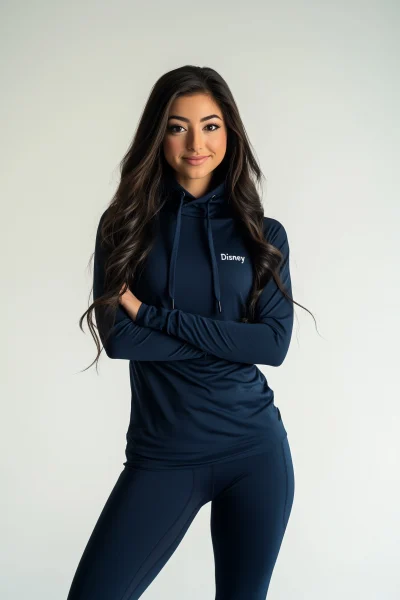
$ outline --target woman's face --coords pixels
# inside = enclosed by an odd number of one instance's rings
[[[222,161],[226,152],[227,140],[227,132],[222,112],[217,104],[210,95],[200,93],[198,94],[176,98],[170,108],[167,128],[163,142],[163,148],[166,160],[175,172],[175,176],[179,183],[194,195],[203,194],[211,179],[212,172]],[[192,164],[185,159],[197,156],[206,156],[204,160]]]

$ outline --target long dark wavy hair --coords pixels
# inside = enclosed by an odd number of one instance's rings
[[[105,294],[94,301],[80,318],[79,325],[83,332],[82,324],[85,317],[97,348],[97,356],[88,368],[98,361],[102,349],[93,320],[93,314],[101,306],[115,315],[124,283],[133,281],[138,271],[142,268],[154,242],[154,220],[164,203],[161,192],[165,174],[170,167],[165,158],[162,145],[167,128],[169,108],[177,97],[202,93],[210,94],[222,111],[227,126],[227,149],[223,160],[213,173],[213,181],[222,177],[225,181],[234,217],[238,222],[252,257],[255,275],[247,306],[240,321],[249,323],[255,320],[255,309],[258,298],[269,279],[273,277],[279,288],[287,298],[311,314],[315,322],[314,316],[309,310],[293,300],[284,288],[278,273],[283,257],[279,250],[266,241],[263,228],[264,210],[257,188],[264,176],[255,158],[236,104],[228,85],[218,72],[211,68],[186,65],[168,72],[161,76],[152,88],[132,141],[120,164],[120,182],[107,210],[101,229],[102,245],[106,247],[108,257],[105,267]]]

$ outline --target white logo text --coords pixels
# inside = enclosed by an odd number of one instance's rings
[[[235,256],[222,253],[221,254],[221,260],[236,260],[241,262],[244,263],[245,257],[243,256]]]

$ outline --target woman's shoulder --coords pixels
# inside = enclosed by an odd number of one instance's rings
[[[274,218],[264,216],[264,234],[269,243],[276,245],[275,242],[281,243],[287,239],[287,233],[285,228],[281,221]]]

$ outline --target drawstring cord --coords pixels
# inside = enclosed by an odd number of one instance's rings
[[[212,264],[213,277],[214,287],[214,293],[216,300],[218,304],[219,312],[222,312],[220,297],[220,285],[218,267],[215,254],[215,250],[212,233],[211,221],[209,213],[210,202],[212,201],[215,196],[213,196],[207,204],[207,228],[208,238],[210,253]]]
[[[173,245],[170,259],[169,280],[169,295],[172,301],[172,308],[175,309],[175,289],[176,267],[177,257],[179,245],[180,234],[182,215],[182,210],[185,193],[182,191],[176,218],[176,225]],[[207,236],[212,266],[213,282],[213,288],[218,307],[220,314],[222,311],[220,285],[218,266],[216,261],[215,250],[212,233],[211,218],[210,220],[209,208],[211,201],[214,199],[215,195],[207,203]]]

